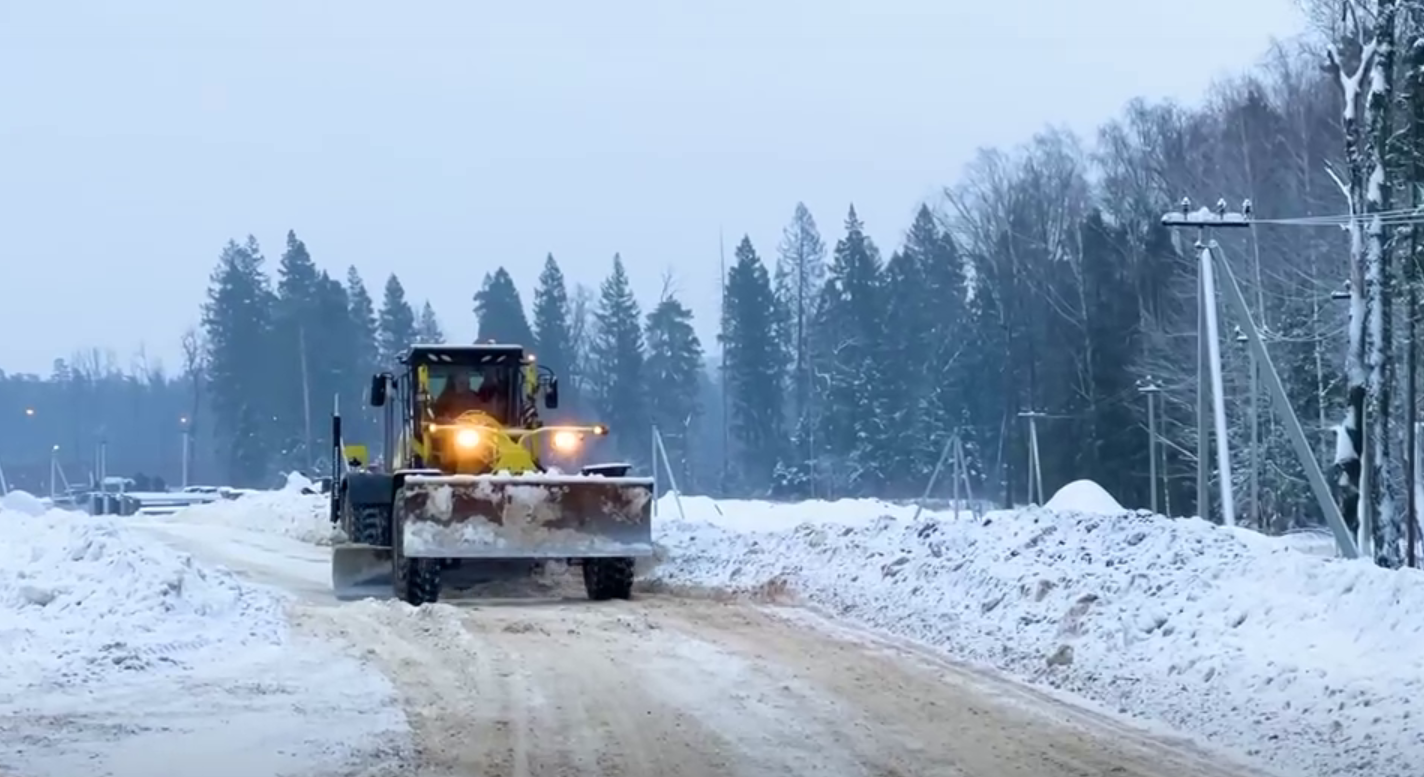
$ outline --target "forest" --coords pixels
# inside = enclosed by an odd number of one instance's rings
[[[1420,4],[1395,0],[1322,4],[1309,39],[1276,44],[1253,71],[1217,84],[1199,106],[1139,98],[1086,139],[1051,125],[1018,147],[983,149],[941,196],[923,205],[896,245],[875,245],[850,202],[842,213],[816,215],[795,203],[780,240],[762,246],[743,236],[728,254],[717,343],[699,342],[690,311],[670,289],[657,299],[636,300],[619,255],[597,289],[566,283],[557,258],[547,255],[536,288],[519,290],[496,258],[467,310],[437,311],[409,300],[394,273],[380,282],[378,302],[354,268],[342,271],[290,231],[275,262],[252,236],[222,246],[197,325],[184,335],[184,361],[171,373],[139,357],[126,366],[99,352],[58,360],[49,376],[5,375],[0,381],[0,463],[12,480],[40,484],[54,455],[71,477],[92,470],[97,441],[106,440],[108,470],[179,476],[186,433],[193,479],[242,485],[270,485],[282,470],[321,467],[331,398],[338,395],[356,435],[375,440],[375,418],[362,409],[367,378],[413,340],[442,340],[440,316],[475,316],[479,338],[525,343],[560,374],[567,412],[595,416],[613,428],[608,453],[648,468],[649,426],[658,426],[683,491],[768,498],[919,497],[951,440],[958,440],[975,497],[1004,505],[1029,498],[1029,412],[1037,429],[1041,475],[1048,494],[1068,481],[1089,477],[1130,507],[1149,506],[1148,386],[1158,389],[1160,511],[1185,516],[1196,512],[1198,259],[1194,233],[1168,230],[1160,220],[1186,197],[1196,205],[1252,203],[1253,226],[1212,234],[1243,290],[1289,399],[1351,523],[1364,495],[1376,511],[1381,563],[1398,565],[1412,447],[1412,357],[1419,243],[1411,230],[1424,171],[1424,53]],[[1230,310],[1223,307],[1220,345],[1238,521],[1271,533],[1322,522],[1295,451]]]

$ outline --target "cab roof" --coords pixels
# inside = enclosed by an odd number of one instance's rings
[[[400,358],[400,363],[410,366],[441,364],[484,365],[500,365],[521,363],[524,359],[524,347],[519,345],[492,343],[479,343],[477,344],[412,344]]]

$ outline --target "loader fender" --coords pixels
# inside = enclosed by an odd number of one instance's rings
[[[354,509],[379,506],[388,507],[394,502],[396,489],[395,477],[392,473],[379,472],[355,471],[347,474],[345,481],[346,499]]]

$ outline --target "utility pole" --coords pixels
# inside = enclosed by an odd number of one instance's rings
[[[1250,460],[1249,485],[1252,521],[1258,529],[1264,533],[1266,528],[1262,520],[1260,505],[1259,473],[1260,469],[1260,427],[1258,413],[1258,369],[1256,359],[1249,346],[1249,338],[1238,325],[1235,329],[1237,343],[1247,352],[1250,377],[1248,392],[1248,421],[1250,428]]]
[[[1156,399],[1162,388],[1149,376],[1137,382],[1138,392],[1146,396],[1148,415],[1148,443],[1150,490],[1150,509],[1155,514],[1160,514],[1159,507],[1159,483],[1158,472],[1159,448],[1156,412]]]
[[[1215,269],[1221,272],[1225,300],[1247,335],[1278,416],[1284,426],[1327,524],[1332,530],[1340,555],[1350,559],[1359,557],[1359,547],[1344,521],[1339,505],[1335,502],[1316,455],[1290,403],[1284,387],[1230,265],[1219,256],[1215,241],[1208,241],[1205,234],[1207,228],[1212,226],[1249,227],[1251,222],[1251,203],[1244,201],[1241,213],[1227,213],[1224,201],[1219,201],[1215,213],[1203,208],[1192,214],[1189,200],[1183,199],[1180,211],[1163,215],[1160,223],[1169,227],[1196,227],[1199,231],[1198,244],[1203,271],[1202,300],[1215,300]],[[1230,479],[1222,410],[1218,415],[1218,461],[1226,460],[1221,476],[1224,512],[1229,512]],[[1219,351],[1212,349],[1218,358],[1212,360],[1218,373],[1212,382],[1219,385]],[[1206,320],[1213,336],[1217,333],[1215,315]],[[1215,311],[1213,304],[1204,306],[1208,313]],[[1221,411],[1222,405],[1218,394],[1217,409]]]
[[[1214,212],[1205,208],[1192,212],[1189,199],[1183,198],[1178,212],[1164,215],[1161,223],[1170,227],[1194,227],[1199,231],[1195,247],[1198,252],[1198,419],[1198,513],[1204,520],[1209,518],[1209,505],[1207,461],[1209,454],[1208,401],[1210,397],[1216,437],[1217,468],[1223,525],[1235,526],[1235,509],[1220,353],[1220,334],[1216,298],[1214,241],[1209,242],[1207,231],[1213,227],[1250,228],[1250,200],[1243,206],[1244,213],[1227,213],[1225,200],[1219,200]]]
[[[720,487],[723,497],[728,496],[730,443],[729,392],[726,353],[727,344],[724,340],[721,344],[720,360],[722,420],[722,453]],[[727,280],[725,262],[725,248],[723,232],[719,227],[719,288],[720,326],[725,332],[727,311],[726,306],[726,288]]]
[[[304,448],[303,453],[308,474],[312,471],[315,465],[312,446],[312,433],[309,385],[305,340],[305,332],[304,327],[299,327],[299,363],[302,385],[302,393],[304,424]]]
[[[1041,468],[1037,430],[1037,419],[1047,417],[1044,413],[1030,410],[1021,412],[1017,416],[1027,419],[1029,428],[1028,462],[1028,504],[1037,504],[1041,506],[1045,500]],[[1037,501],[1035,501],[1035,490],[1037,495]]]

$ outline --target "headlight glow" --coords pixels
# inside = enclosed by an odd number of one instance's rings
[[[558,431],[552,437],[552,443],[554,448],[561,452],[570,452],[578,448],[580,441],[576,433],[569,431]]]
[[[480,434],[476,429],[459,429],[455,436],[455,442],[458,447],[465,448],[473,448],[480,444]]]

